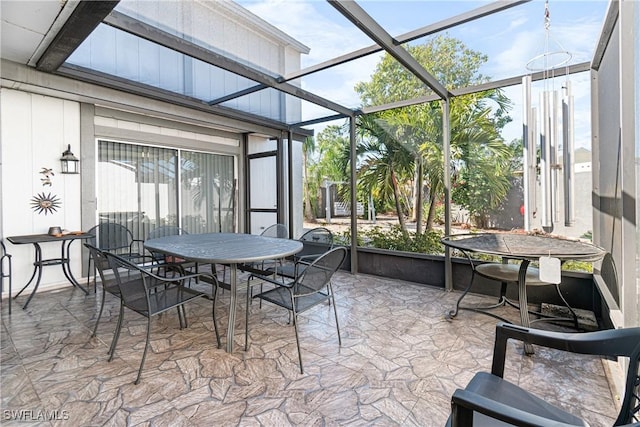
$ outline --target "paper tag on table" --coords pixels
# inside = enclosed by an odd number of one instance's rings
[[[558,258],[548,257],[541,257],[539,260],[539,277],[540,281],[548,283],[557,284],[561,282],[561,263]]]

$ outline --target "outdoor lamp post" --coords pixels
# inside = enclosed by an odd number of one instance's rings
[[[69,143],[67,150],[63,152],[61,159],[60,158],[61,164],[61,173],[66,174],[79,174],[79,159],[72,154]]]

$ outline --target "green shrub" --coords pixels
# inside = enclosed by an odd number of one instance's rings
[[[398,225],[394,225],[389,228],[384,228],[377,226],[367,230],[362,230],[358,232],[358,246],[399,251],[438,255],[444,254],[444,245],[440,242],[444,235],[442,231],[438,230],[432,230],[426,231],[419,235],[414,232],[410,232],[404,233],[402,227]],[[562,264],[562,270],[568,271],[593,272],[593,266],[591,262],[577,261],[567,261]],[[471,258],[478,261],[501,262],[501,256],[479,253],[471,253]],[[336,237],[336,243],[348,246],[351,244],[351,236],[350,231],[346,231]],[[457,257],[466,258],[462,252],[453,249],[452,256]],[[509,262],[520,263],[517,259]],[[537,267],[537,262],[533,262],[532,265]]]
[[[375,248],[429,254],[442,254],[445,250],[440,240],[444,237],[442,232],[436,230],[424,232],[417,236],[415,232],[410,232],[404,233],[402,227],[398,225],[395,225],[390,228],[375,227],[368,230],[363,230],[358,232],[358,246],[371,247]],[[340,240],[345,244],[349,244],[351,240],[350,232],[346,231],[340,236]]]

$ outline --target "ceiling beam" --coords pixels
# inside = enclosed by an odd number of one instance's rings
[[[337,115],[321,117],[320,118],[312,119],[293,124],[292,127],[299,127],[313,125],[330,121],[342,119],[348,117],[346,116],[341,114],[337,114]]]
[[[458,15],[395,37],[396,41],[401,44],[423,37],[475,20],[531,1],[532,0],[499,0]],[[384,50],[379,45],[375,44],[308,67],[288,74],[281,79],[281,81],[289,81],[351,61]]]
[[[409,52],[399,45],[399,42],[392,37],[370,16],[353,0],[328,0],[328,2],[357,27],[362,31],[407,69],[430,88],[443,99],[448,99],[451,95],[447,89],[420,64]]]
[[[82,67],[73,65],[63,65],[56,74],[80,81],[86,82],[140,96],[213,114],[238,121],[281,131],[285,131],[291,128],[288,124],[238,110],[217,105],[210,106],[204,101],[152,86],[143,84],[114,76],[110,74],[102,73]]]
[[[226,95],[213,100],[207,102],[208,105],[215,105],[223,103],[230,100],[250,94],[261,90],[267,88],[267,86],[263,84],[258,84],[236,92],[231,94]]]
[[[368,106],[361,109],[362,114],[370,114],[384,111],[389,110],[421,104],[440,100],[441,98],[434,94],[422,96],[415,98],[388,103],[376,106]]]
[[[451,94],[455,97],[460,96],[517,85],[522,84],[522,78],[530,74],[524,74],[519,76],[493,81],[457,89],[452,89]],[[368,106],[362,108],[361,114],[369,114],[399,108],[440,100],[436,95],[428,95],[411,99],[394,102],[376,106]],[[557,78],[564,76],[591,70],[590,62],[583,62],[566,67],[560,67],[544,72],[538,72],[531,74],[532,81],[539,81],[549,77],[549,75],[553,75]]]
[[[105,24],[168,48],[175,51],[246,78],[333,111],[350,116],[354,115],[353,110],[323,98],[294,85],[280,82],[274,77],[227,57],[220,53],[215,52],[161,30],[151,25],[113,10],[104,20]]]
[[[597,71],[600,67],[604,54],[614,30],[618,18],[620,7],[619,0],[612,0],[609,4],[604,23],[593,57],[592,64],[592,68]]]
[[[532,81],[539,81],[552,76],[556,78],[560,78],[566,75],[569,75],[590,70],[590,62],[581,62],[583,63],[574,64],[570,66],[564,66],[545,71],[541,71],[530,74],[524,74],[517,76],[480,84],[452,90],[453,96],[459,96],[490,90],[508,87],[522,84],[522,78],[529,75],[531,76]]]
[[[112,0],[110,1],[80,1],[62,27],[36,63],[36,67],[39,71],[50,72],[57,70],[76,49],[91,33],[112,10],[119,2],[119,0]]]

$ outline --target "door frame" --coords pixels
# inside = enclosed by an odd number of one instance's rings
[[[245,155],[244,179],[245,183],[245,228],[245,232],[250,232],[251,228],[251,213],[276,213],[277,223],[282,223],[285,216],[283,210],[283,197],[285,185],[284,178],[284,169],[282,152],[283,150],[283,142],[282,138],[273,138],[276,142],[277,147],[276,150]],[[252,208],[251,203],[250,179],[251,175],[251,170],[250,166],[251,160],[261,158],[266,158],[269,157],[275,157],[276,165],[276,208],[272,209],[262,208]],[[244,152],[247,153],[248,141],[248,135],[244,136]]]

